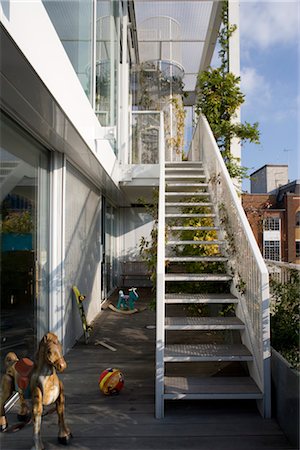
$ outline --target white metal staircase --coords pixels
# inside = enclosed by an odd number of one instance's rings
[[[218,200],[215,195],[216,174],[209,174],[205,164],[199,161],[200,151],[197,160],[193,161],[171,163],[166,161],[161,168],[160,182],[157,281],[157,344],[156,367],[156,418],[164,417],[164,400],[196,399],[256,399],[262,414],[267,418],[270,414],[270,405],[268,379],[268,366],[262,361],[268,354],[257,350],[257,339],[262,339],[259,349],[267,349],[268,331],[257,330],[256,320],[253,316],[255,309],[248,308],[246,295],[239,293],[236,287],[241,268],[234,265],[227,254],[224,226],[219,219]],[[224,315],[224,307],[229,306],[232,313],[228,316]],[[259,303],[266,299],[266,286],[265,291],[259,298]],[[262,316],[259,312],[260,327],[263,327]],[[236,215],[240,215],[241,211],[237,205]],[[197,310],[195,315],[190,313],[191,309]],[[260,284],[255,280],[258,290]],[[263,283],[267,282],[263,274]],[[268,320],[264,325],[268,329]],[[244,258],[247,265],[246,254]]]

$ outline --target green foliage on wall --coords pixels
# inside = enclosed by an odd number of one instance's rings
[[[271,307],[271,343],[274,348],[283,355],[292,366],[292,367],[300,369],[299,342],[300,300],[300,279],[299,272],[295,271],[291,271],[290,280],[286,283],[280,283],[271,279],[270,285],[273,296]]]

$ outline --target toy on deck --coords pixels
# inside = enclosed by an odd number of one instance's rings
[[[2,378],[1,384],[0,421],[0,431],[5,431],[9,428],[5,412],[5,404],[14,391],[18,391],[20,399],[21,407],[18,419],[27,422],[30,420],[29,408],[25,400],[28,388],[30,391],[32,399],[32,418],[34,430],[33,438],[34,442],[33,450],[44,450],[41,438],[41,426],[43,407],[55,403],[58,416],[59,429],[58,440],[60,444],[68,444],[72,436],[70,430],[65,422],[64,415],[64,404],[65,406],[64,391],[62,381],[57,377],[57,372],[63,372],[67,366],[66,362],[63,356],[61,344],[55,334],[50,332],[44,335],[40,342],[35,361],[33,362],[27,358],[18,359],[17,355],[13,352],[9,352],[5,358],[5,373]]]
[[[106,368],[101,374],[99,380],[99,386],[104,395],[110,395],[117,394],[120,392],[124,385],[124,378],[123,374],[119,369],[113,368]]]
[[[135,303],[138,299],[139,297],[137,293],[137,288],[133,287],[129,289],[129,295],[125,295],[122,289],[119,292],[119,297],[117,305],[117,309],[120,310],[121,308],[125,309],[134,310],[135,308]]]

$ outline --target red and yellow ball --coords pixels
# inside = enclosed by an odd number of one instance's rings
[[[114,368],[106,368],[101,374],[99,380],[99,384],[100,390],[104,393],[102,394],[109,395],[117,394],[120,392],[124,385],[124,376],[122,372],[118,369]]]

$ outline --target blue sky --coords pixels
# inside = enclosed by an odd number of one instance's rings
[[[289,179],[293,180],[300,177],[300,135],[299,131],[300,121],[300,4],[298,0],[290,1],[248,1],[240,0],[241,78],[241,89],[246,96],[246,100],[242,107],[242,122],[247,121],[251,123],[258,121],[261,134],[261,145],[245,144],[242,150],[242,164],[250,169],[251,173],[265,164],[289,164]],[[246,179],[243,183],[243,189],[250,191],[250,181]]]

